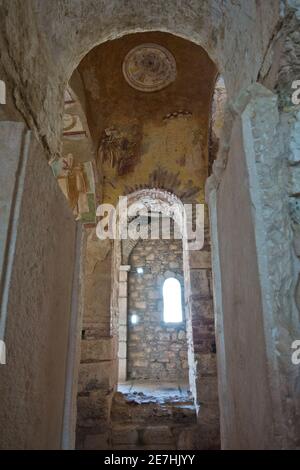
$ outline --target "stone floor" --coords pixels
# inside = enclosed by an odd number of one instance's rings
[[[146,396],[154,397],[160,399],[164,398],[169,399],[186,396],[191,396],[189,390],[189,384],[180,382],[176,383],[172,382],[168,382],[160,383],[162,382],[136,381],[127,381],[129,382],[122,383],[118,385],[118,392],[125,394],[135,393],[137,394],[141,393]]]
[[[128,382],[120,385],[113,401],[111,413],[112,424],[111,439],[112,449],[129,449],[133,450],[146,449],[159,450],[192,449],[192,437],[196,427],[196,412],[191,394],[188,390],[187,384],[142,382]]]

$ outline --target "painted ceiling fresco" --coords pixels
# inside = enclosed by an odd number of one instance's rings
[[[180,38],[164,33],[136,33],[102,44],[93,49],[81,62],[71,81],[65,97],[65,111],[63,121],[63,150],[61,159],[51,165],[76,217],[88,223],[95,222],[95,206],[102,202],[116,204],[120,196],[142,188],[160,188],[174,193],[185,202],[204,202],[204,186],[208,173],[208,139],[213,90],[217,71],[214,65],[202,48]]]
[[[124,59],[122,68],[124,77],[128,84],[139,91],[148,92],[158,91],[166,87],[176,79],[176,62],[174,57],[169,50],[157,44],[151,43],[143,43],[130,50]]]
[[[92,50],[83,60],[78,68],[86,92],[87,110],[87,119],[93,140],[97,148],[97,166],[100,180],[103,185],[103,201],[115,204],[119,196],[137,187],[159,186],[189,200],[204,201],[204,185],[208,170],[208,133],[211,102],[216,74],[215,66],[202,48],[180,38],[164,33],[153,32],[130,35],[101,45]]]

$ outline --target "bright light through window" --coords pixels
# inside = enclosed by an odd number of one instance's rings
[[[169,278],[165,280],[163,287],[163,301],[164,305],[163,316],[164,322],[169,323],[179,323],[183,321],[182,314],[181,287],[180,282],[174,278]]]
[[[134,313],[131,317],[131,323],[134,325],[138,323],[138,316],[135,314]]]

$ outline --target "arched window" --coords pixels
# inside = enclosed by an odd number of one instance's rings
[[[181,288],[180,282],[175,278],[169,278],[164,281],[163,287],[163,319],[165,323],[179,323],[183,321],[182,311]]]
[[[0,80],[0,102],[1,106],[2,104],[6,104],[6,86],[4,81]]]

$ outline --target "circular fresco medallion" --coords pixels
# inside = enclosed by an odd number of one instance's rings
[[[126,56],[123,63],[123,73],[126,80],[130,86],[140,91],[147,92],[151,92],[163,89],[164,88],[175,80],[176,76],[176,64],[175,59],[171,53],[165,48],[156,44],[149,43],[147,44],[142,44],[132,49]]]

